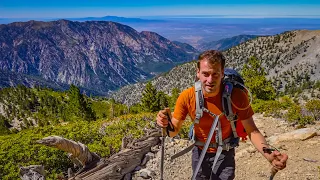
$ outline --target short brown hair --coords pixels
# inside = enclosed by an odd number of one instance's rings
[[[206,51],[205,51],[199,55],[197,64],[197,68],[200,69],[200,61],[205,60],[206,60],[211,64],[220,63],[223,70],[225,66],[225,58],[221,51],[215,50],[208,50]]]

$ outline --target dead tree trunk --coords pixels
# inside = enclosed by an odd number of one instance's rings
[[[151,151],[151,148],[159,143],[160,131],[157,130],[144,137],[138,140],[136,140],[128,144],[125,149],[123,149],[119,152],[113,155],[109,159],[100,158],[93,153],[89,152],[87,147],[82,144],[56,136],[51,136],[38,141],[39,143],[43,144],[63,150],[72,154],[72,157],[78,159],[84,167],[80,170],[82,171],[77,172],[75,176],[69,178],[69,180],[117,180],[122,179],[124,175],[132,172],[141,162],[145,154]]]

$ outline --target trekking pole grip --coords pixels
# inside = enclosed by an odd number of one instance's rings
[[[170,114],[171,116],[170,112],[166,111],[166,115],[168,119],[168,126],[166,128],[166,132],[168,136],[170,136],[169,132],[171,131],[175,131],[175,129],[173,125],[171,119],[171,118]]]

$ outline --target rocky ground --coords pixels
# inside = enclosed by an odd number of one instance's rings
[[[320,180],[320,122],[309,126],[306,128],[311,128],[311,133],[302,132],[298,133],[295,128],[282,120],[263,116],[259,114],[253,116],[258,127],[268,140],[270,144],[272,144],[282,152],[288,154],[289,158],[287,164],[287,168],[277,173],[274,179],[291,180]],[[239,144],[241,145],[236,150],[236,180],[246,180],[250,179],[259,180],[268,179],[270,172],[271,166],[260,153],[256,151],[252,144],[249,142]],[[192,175],[191,168],[191,152],[188,153],[170,162],[170,156],[187,146],[189,141],[177,139],[166,138],[166,150],[164,169],[164,179],[183,180],[190,180]],[[136,172],[133,175],[133,179],[137,180],[148,179],[160,179],[159,165],[160,159],[160,155],[159,146],[152,149],[153,153],[149,153],[150,160],[144,166],[138,167]],[[308,139],[306,135],[310,136]]]

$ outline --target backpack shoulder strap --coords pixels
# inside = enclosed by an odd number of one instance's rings
[[[236,124],[237,116],[233,113],[231,101],[231,95],[233,88],[233,84],[229,81],[224,81],[223,86],[224,84],[224,87],[222,97],[222,101],[223,109],[224,113],[229,121],[231,126],[234,138],[237,138],[238,136],[236,129]]]
[[[196,103],[196,115],[194,123],[198,124],[200,120],[200,119],[203,115],[203,112],[204,102],[202,90],[201,83],[202,82],[198,81],[196,82],[195,83],[195,87]]]

